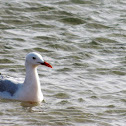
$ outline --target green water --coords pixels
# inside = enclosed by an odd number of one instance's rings
[[[41,86],[45,101],[38,105],[31,108],[22,106],[20,102],[16,101],[0,100],[0,126],[23,126],[25,125],[36,126],[40,125],[45,126],[117,126],[126,126],[126,24],[125,18],[126,14],[126,1],[124,0],[78,0],[37,0],[33,1],[29,0],[1,0],[0,3],[0,72],[2,74],[23,82],[25,75],[24,60],[27,53],[34,51],[39,52],[44,58],[47,61],[53,66],[53,70],[48,68],[39,66],[38,71],[40,76]]]

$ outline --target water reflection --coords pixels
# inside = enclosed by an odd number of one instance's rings
[[[40,102],[21,102],[21,106],[24,107],[32,107],[30,108],[37,106],[38,106],[42,103]]]
[[[22,109],[29,111],[27,112],[32,112],[33,111],[33,107],[40,106],[41,104],[41,102],[21,102],[20,105],[24,108]]]

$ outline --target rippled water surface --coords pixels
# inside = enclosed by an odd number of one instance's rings
[[[0,100],[0,126],[18,126],[25,125],[36,126],[40,125],[45,126],[61,126],[59,125],[68,126],[126,126],[126,1],[124,0],[10,0],[0,0],[0,73],[13,78],[20,79],[20,81],[24,81],[25,73],[24,62],[26,54],[33,51],[39,52],[43,56],[45,60],[52,64],[53,70],[45,67],[39,66],[38,71],[40,76],[41,86],[44,96],[45,101],[31,109],[22,106],[21,103],[16,101]]]

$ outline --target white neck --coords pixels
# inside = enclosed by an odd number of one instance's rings
[[[26,75],[25,80],[23,86],[23,90],[24,96],[23,100],[28,101],[30,101],[39,102],[43,100],[43,96],[41,90],[39,78],[37,71],[37,66],[32,65],[26,62],[25,64],[26,68]]]
[[[39,88],[37,87],[40,86],[39,77],[37,71],[37,66],[34,66],[30,64],[26,63],[26,75],[24,83],[25,86],[34,86],[35,89]]]

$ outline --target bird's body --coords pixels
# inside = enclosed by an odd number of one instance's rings
[[[18,100],[22,101],[37,102],[41,102],[43,100],[43,96],[40,85],[39,77],[37,71],[37,66],[40,65],[44,65],[52,68],[52,66],[43,60],[42,56],[40,54],[33,52],[31,53],[29,53],[26,57],[25,65],[26,69],[26,74],[25,78],[24,83],[20,84],[15,83],[9,80],[1,79],[0,82],[0,97],[5,98]],[[4,93],[8,93],[9,97],[5,97]]]

